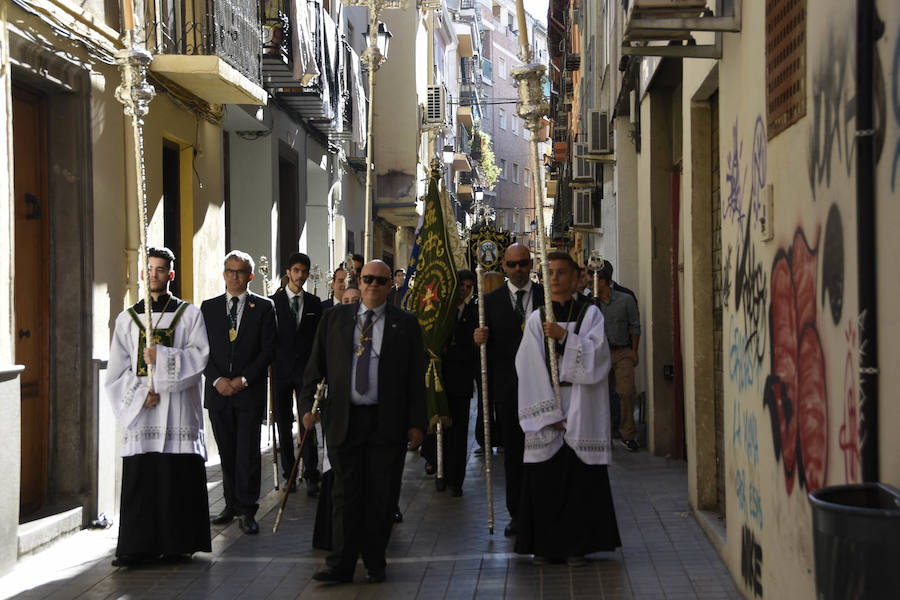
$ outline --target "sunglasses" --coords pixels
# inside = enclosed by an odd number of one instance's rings
[[[520,266],[523,267],[527,267],[531,263],[531,259],[524,259],[517,261],[506,261],[507,267],[511,268],[515,268]]]
[[[382,276],[366,275],[362,275],[361,278],[363,282],[369,285],[374,283],[380,286],[386,285],[391,281],[391,277]]]

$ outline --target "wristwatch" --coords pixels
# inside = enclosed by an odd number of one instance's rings
[[[249,381],[245,378],[247,377],[242,376],[241,379],[243,387],[245,388],[249,387],[248,382]]]

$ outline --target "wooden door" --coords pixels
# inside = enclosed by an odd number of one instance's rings
[[[15,361],[25,366],[21,379],[21,473],[20,516],[25,517],[41,508],[46,501],[47,481],[49,391],[49,347],[48,205],[46,147],[46,99],[40,94],[14,85],[13,95],[14,179],[15,209],[15,269],[14,310],[16,340]]]

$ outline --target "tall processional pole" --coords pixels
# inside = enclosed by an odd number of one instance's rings
[[[117,100],[123,104],[125,114],[131,118],[136,199],[138,208],[139,250],[139,259],[138,272],[144,271],[145,332],[146,348],[154,346],[151,321],[151,308],[152,304],[149,281],[148,248],[148,226],[143,134],[143,117],[149,112],[149,104],[155,94],[153,87],[147,82],[147,69],[152,60],[151,54],[137,43],[137,31],[135,27],[133,0],[123,0],[122,5],[123,24],[126,31],[123,40],[125,48],[115,53],[115,60],[120,70],[122,81],[115,93]],[[153,390],[153,365],[147,363],[148,389]]]
[[[527,22],[522,0],[517,0],[516,4],[519,30],[518,35],[523,66],[515,69],[510,73],[516,82],[518,90],[517,114],[523,119],[525,128],[531,132],[530,140],[536,227],[535,236],[540,259],[543,282],[546,323],[555,322],[550,289],[549,265],[547,259],[547,241],[543,210],[545,195],[543,176],[543,164],[540,154],[538,133],[544,126],[544,118],[549,112],[549,105],[543,96],[542,81],[546,70],[545,66],[534,62],[528,40]],[[555,350],[555,341],[549,336],[545,336],[555,399],[558,406],[560,405],[560,395],[558,361]]]

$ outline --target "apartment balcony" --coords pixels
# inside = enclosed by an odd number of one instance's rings
[[[243,104],[266,105],[268,96],[262,86],[260,55],[262,44],[262,31],[256,0],[208,0],[202,3],[195,3],[182,0],[160,0],[159,2],[146,4],[147,15],[144,33],[146,46],[153,55],[151,70],[184,88],[198,97],[212,104]]]
[[[456,190],[457,198],[459,198],[461,202],[467,202],[472,200],[474,187],[476,178],[475,173],[471,171],[457,173]]]
[[[342,39],[338,26],[319,2],[312,0],[296,0],[296,5],[289,0],[260,0],[263,32],[262,55],[262,77],[264,86],[287,108],[335,141],[352,139],[354,109],[366,100],[359,80],[353,79],[354,72],[360,73],[359,58]],[[295,57],[292,39],[297,35],[299,51]]]
[[[480,103],[477,92],[473,91],[460,92],[459,106],[457,112],[457,121],[462,124],[471,129],[480,125],[481,119]]]

